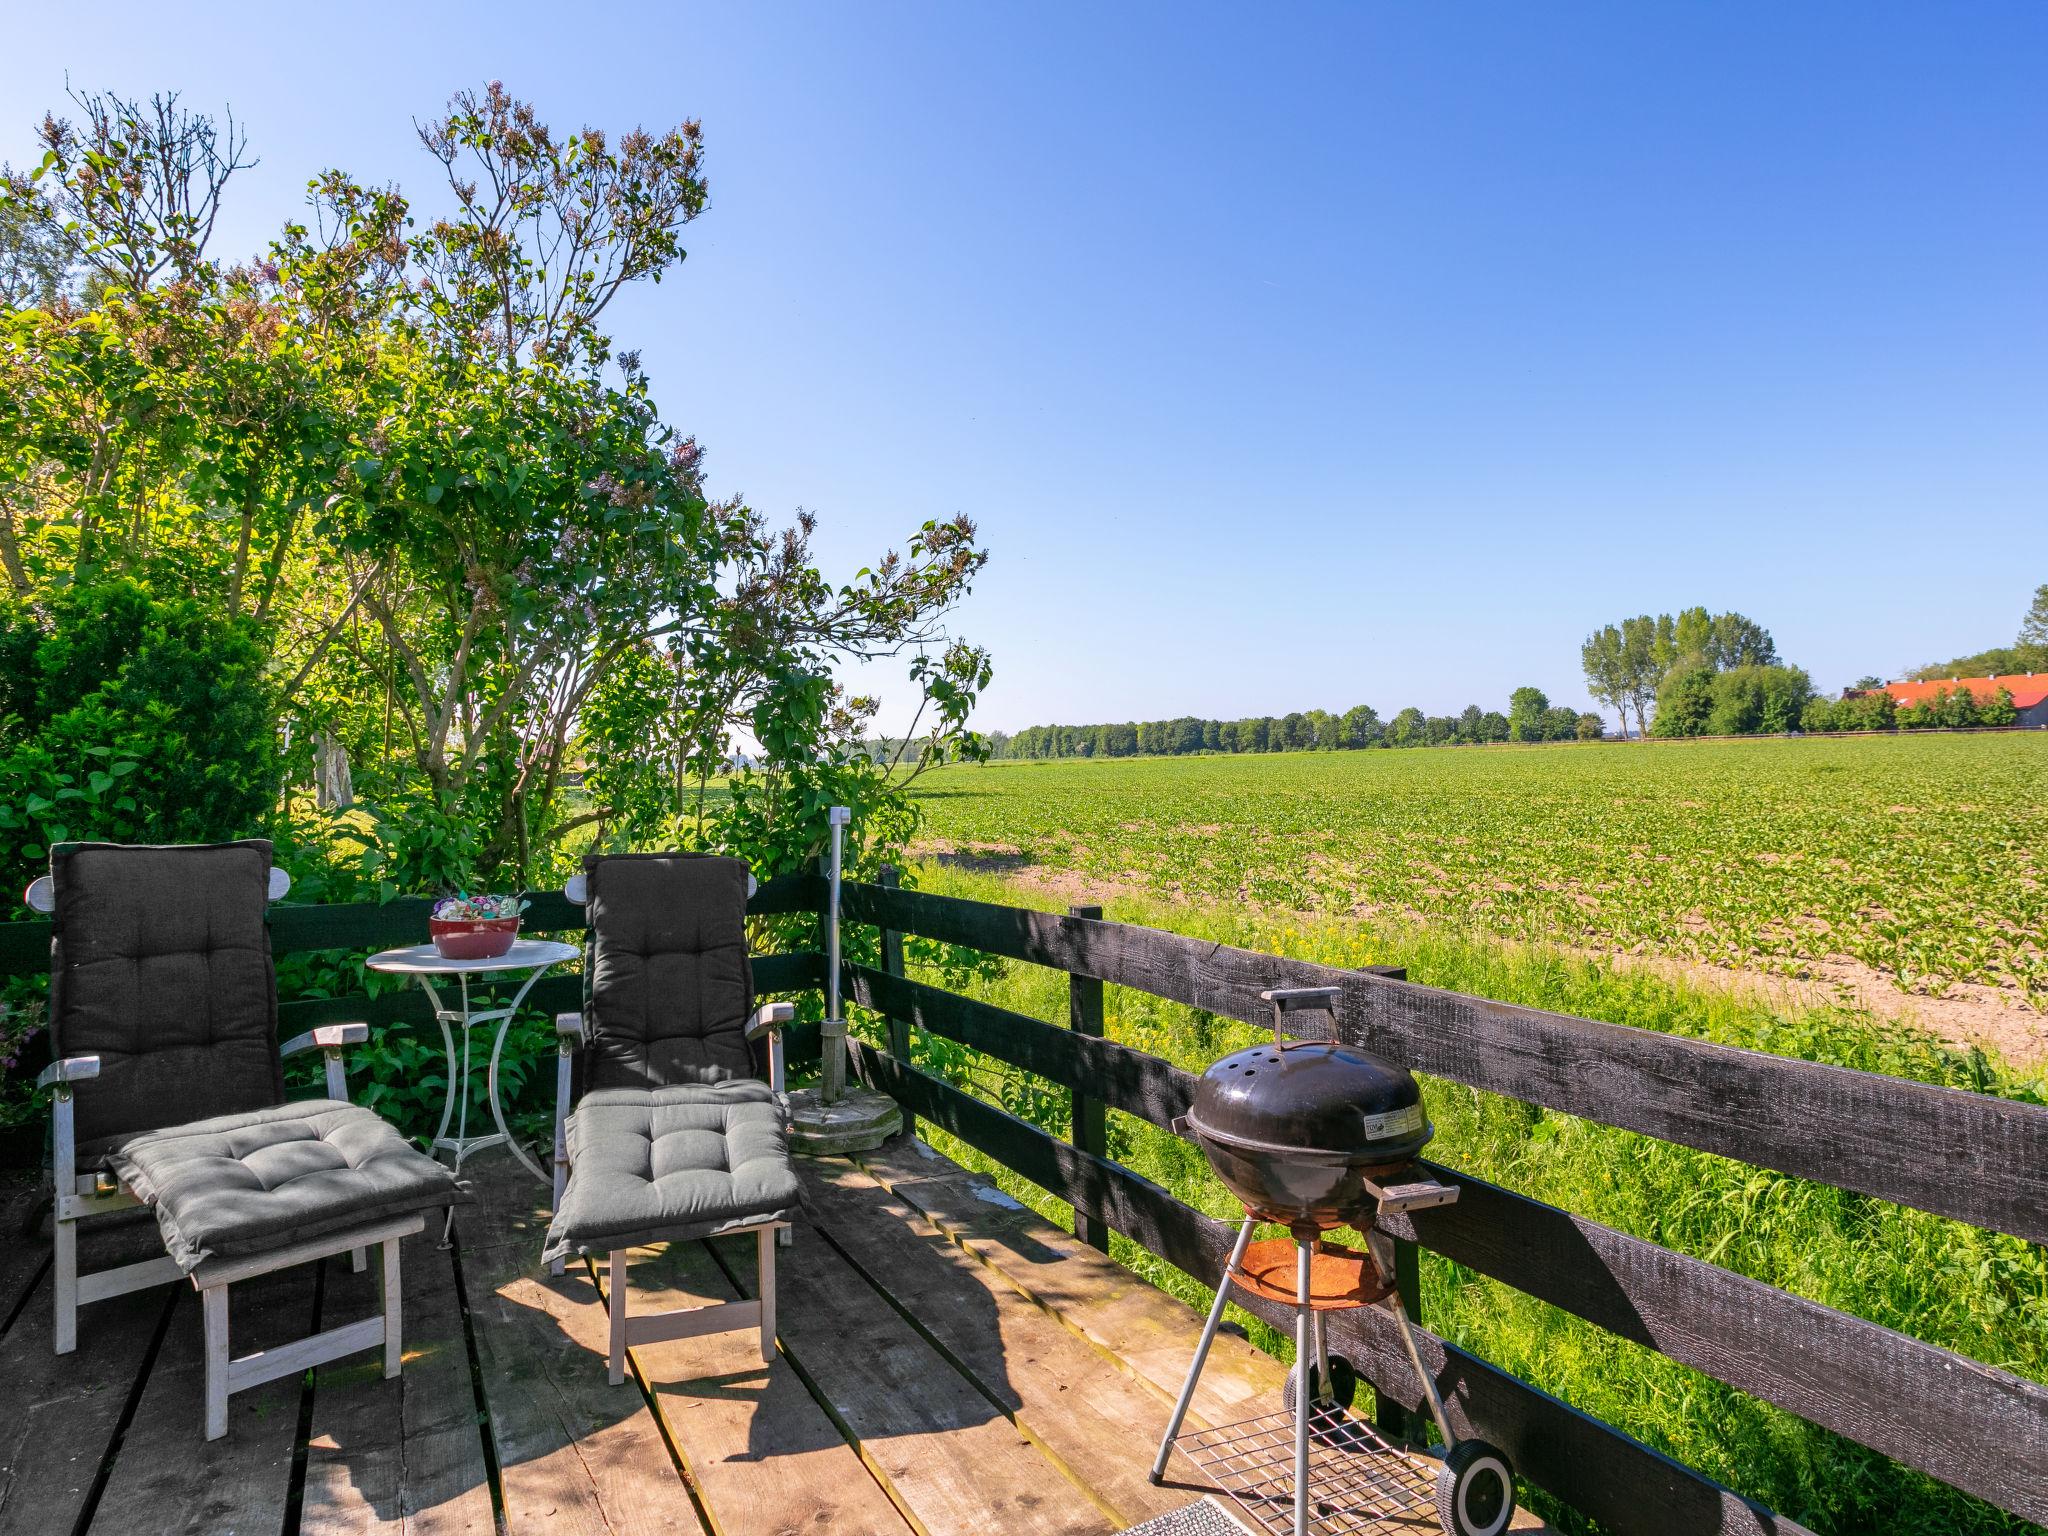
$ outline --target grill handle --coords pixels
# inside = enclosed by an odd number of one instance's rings
[[[1342,990],[1335,987],[1270,988],[1259,994],[1261,1001],[1272,1006],[1275,1043],[1284,1048],[1287,1043],[1283,1022],[1286,1014],[1305,1011],[1320,1011],[1330,1014],[1333,1026],[1336,1019],[1336,1006]]]

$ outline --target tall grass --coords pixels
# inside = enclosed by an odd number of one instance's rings
[[[2048,1251],[2026,1242],[1442,1081],[1425,1080],[1438,1160],[1518,1192],[2024,1376],[2048,1382]],[[1423,1319],[1438,1334],[1822,1533],[2008,1533],[2038,1529],[1782,1411],[1436,1255],[1423,1255]],[[1404,964],[1413,979],[1461,992],[1980,1092],[2042,1101],[2042,1085],[1994,1059],[1849,1009],[1787,1010],[1550,950],[1356,921],[1307,921],[1252,912],[1119,900],[1113,917],[1333,966]],[[1106,996],[1108,1035],[1196,1072],[1261,1031],[1115,987]],[[1142,1121],[1110,1115],[1111,1155],[1213,1215],[1239,1214],[1194,1147]],[[1066,1133],[1066,1096],[972,1052],[930,1041],[933,1064],[1050,1130]],[[1066,978],[1027,964],[995,966],[965,989],[1017,1012],[1064,1022]],[[929,866],[919,878],[926,890],[1022,905],[1055,906],[997,878]],[[1120,1237],[1114,1256],[1195,1305],[1207,1306],[1211,1277],[1187,1277]],[[947,1138],[946,1149],[1065,1226],[1072,1214],[1064,1204]],[[1239,1313],[1259,1346],[1289,1359],[1292,1342]],[[1534,1505],[1568,1531],[1593,1527],[1537,1495]]]

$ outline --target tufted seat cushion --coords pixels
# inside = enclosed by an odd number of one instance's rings
[[[602,1253],[662,1240],[684,1240],[713,1234],[723,1227],[785,1218],[798,1203],[798,1183],[788,1154],[782,1104],[767,1085],[751,1079],[706,1085],[682,1085],[650,1090],[600,1089],[585,1095],[571,1119],[567,1131],[573,1174],[549,1231],[545,1260],[549,1262],[575,1254]]]
[[[108,1161],[129,1191],[155,1209],[167,1250],[188,1273],[210,1260],[249,1257],[416,1211],[467,1202],[471,1197],[444,1166],[415,1149],[373,1111],[359,1106],[324,1099],[294,1102],[137,1135],[118,1145]]]

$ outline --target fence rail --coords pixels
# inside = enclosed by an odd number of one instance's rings
[[[1338,1035],[1425,1073],[2038,1240],[2048,1232],[2048,1109],[1464,997],[1378,974],[1343,971],[1126,925],[860,884],[842,898],[848,918],[1046,966],[1245,1020],[1262,1022],[1258,991],[1281,984],[1339,987]],[[2048,1521],[2048,1387],[1442,1167],[1436,1171],[1463,1188],[1459,1203],[1388,1220],[1389,1231],[2020,1515]],[[1611,1428],[1436,1340],[1447,1400],[1513,1454],[1525,1476],[1621,1531],[1786,1531],[1788,1524]],[[887,1054],[862,1046],[857,1067],[871,1084],[1207,1284],[1220,1269],[1231,1230],[1091,1148],[1071,1146]],[[1193,1076],[1148,1053],[850,962],[846,995],[890,1019],[960,1042],[1159,1127],[1187,1110]],[[1338,1322],[1367,1378],[1411,1411],[1418,1407],[1391,1325],[1367,1308]]]

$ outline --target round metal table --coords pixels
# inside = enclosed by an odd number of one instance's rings
[[[499,1061],[509,1025],[533,985],[547,968],[581,955],[578,946],[555,941],[517,939],[504,955],[487,959],[449,959],[429,944],[389,950],[374,955],[365,963],[370,970],[414,977],[426,992],[442,1032],[448,1064],[448,1095],[439,1126],[431,1143],[431,1151],[452,1150],[457,1173],[468,1153],[503,1142],[522,1165],[542,1184],[552,1184],[549,1176],[517,1142],[507,1127],[499,1094]],[[487,1074],[487,1098],[496,1127],[495,1133],[470,1138],[467,1133],[470,1062],[469,1035],[474,1026],[492,1023],[496,1025]],[[530,969],[508,1005],[480,1010],[470,1008],[469,976]],[[434,983],[453,977],[459,985],[459,1008],[446,1007]],[[451,1025],[462,1027],[462,1049],[458,1057]],[[456,1136],[447,1135],[451,1119],[457,1122]]]

